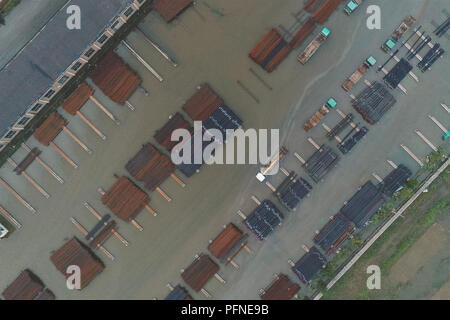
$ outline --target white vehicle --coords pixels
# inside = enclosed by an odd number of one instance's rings
[[[0,239],[4,238],[9,232],[9,231],[6,227],[1,224],[0,225]]]

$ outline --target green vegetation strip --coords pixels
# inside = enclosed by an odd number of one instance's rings
[[[363,272],[365,276],[365,267],[369,261],[380,255],[382,260],[379,266],[383,274],[388,273],[392,267],[401,257],[436,221],[441,215],[450,213],[450,199],[445,195],[424,213],[418,207],[422,205],[432,197],[434,192],[441,188],[448,190],[450,189],[450,168],[448,168],[429,186],[429,192],[423,193],[411,207],[404,213],[408,220],[406,223],[404,219],[399,219],[394,222],[391,227],[387,229],[344,276],[329,290],[323,290],[325,284],[333,272],[325,270],[330,269],[337,270],[334,260],[321,272],[320,278],[315,279],[316,288],[321,290],[323,294],[322,299],[337,299],[344,293],[348,293],[353,286],[360,286],[352,298],[370,298],[367,288],[359,283],[355,283],[355,279]],[[389,241],[405,227],[409,228],[408,233],[399,239],[394,239],[393,243],[386,247]],[[386,259],[381,255],[386,254]]]
[[[15,7],[22,1],[20,0],[8,0],[5,5],[1,11],[1,13],[5,14],[5,15],[12,11],[14,7]]]

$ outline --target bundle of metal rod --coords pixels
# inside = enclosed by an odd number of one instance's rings
[[[343,139],[342,143],[338,144],[338,147],[340,151],[344,154],[350,152],[353,147],[367,134],[368,130],[366,127],[362,127],[354,134],[350,137],[345,139]]]
[[[420,66],[420,70],[423,72],[427,71],[437,60],[437,59],[441,57],[445,51],[444,49],[440,48],[431,56],[431,58],[427,60],[424,64]]]
[[[445,34],[448,30],[450,26],[450,18],[447,18],[446,20],[433,31],[436,35],[440,37]]]
[[[340,133],[348,127],[352,121],[353,117],[353,114],[350,113],[344,117],[341,121],[326,134],[326,135],[330,141],[331,140]]]
[[[440,44],[438,43],[436,43],[425,55],[421,61],[419,62],[417,66],[420,68],[422,68],[425,64],[427,62],[432,58],[432,56],[436,54],[436,53],[440,48]]]
[[[426,36],[426,38],[421,42],[419,44],[416,49],[412,49],[414,50],[408,54],[407,59],[410,60],[417,54],[431,41],[431,37],[430,36]]]

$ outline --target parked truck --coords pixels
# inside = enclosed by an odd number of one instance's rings
[[[386,53],[389,53],[394,47],[405,32],[409,30],[412,25],[416,20],[413,16],[409,16],[408,17],[404,19],[402,23],[399,26],[392,34],[390,37],[381,47]]]
[[[349,1],[348,1],[344,8],[344,10],[347,15],[349,15],[354,11],[362,4],[363,0],[351,0]]]
[[[376,61],[376,59],[372,56],[368,57],[361,66],[342,84],[342,88],[346,91],[349,91],[363,76],[369,69],[371,67],[375,65]]]
[[[304,50],[303,53],[298,56],[298,60],[303,64],[307,64],[306,63],[317,50],[321,45],[328,37],[331,31],[327,28],[325,26],[322,30]]]
[[[333,98],[329,98],[327,102],[317,111],[314,114],[303,126],[304,130],[307,131],[316,126],[326,115],[330,110],[335,108],[337,104],[336,100]]]

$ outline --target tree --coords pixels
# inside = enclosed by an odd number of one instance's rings
[[[407,181],[406,186],[411,189],[414,190],[419,186],[419,183],[417,179],[411,179]]]
[[[428,157],[427,156],[427,161],[424,166],[425,169],[428,170],[433,170],[437,169],[444,159],[446,154],[445,150],[441,147],[439,147],[437,151],[430,153]]]
[[[401,189],[398,194],[400,199],[403,200],[409,199],[413,194],[413,192],[410,188],[406,187],[405,187]]]

